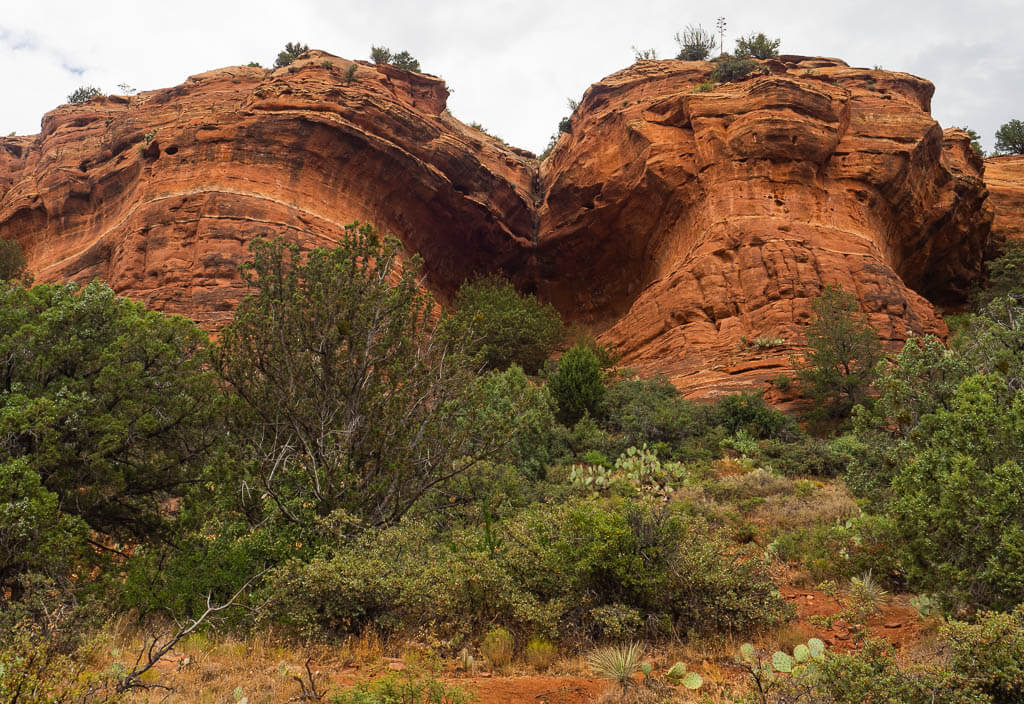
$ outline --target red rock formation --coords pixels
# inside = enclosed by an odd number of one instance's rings
[[[977,276],[991,218],[977,160],[964,133],[952,130],[946,137],[928,113],[932,84],[910,75],[850,68],[838,60],[785,57],[766,64],[767,74],[702,90],[696,87],[709,78],[710,64],[667,61],[641,62],[598,83],[588,91],[558,149],[542,168],[543,202],[537,255],[541,291],[565,309],[603,332],[600,338],[623,353],[622,363],[647,373],[662,372],[691,395],[722,393],[762,383],[790,367],[790,357],[803,338],[799,327],[810,318],[810,302],[828,282],[855,292],[883,337],[894,344],[913,334],[945,332],[945,325],[922,294],[939,301],[956,300]],[[586,263],[566,269],[557,262]]]
[[[699,92],[712,64],[671,61],[640,62],[593,85],[551,157],[543,163],[453,119],[444,109],[448,90],[438,78],[354,62],[313,51],[286,69],[229,68],[202,74],[175,88],[61,107],[45,116],[40,136],[0,139],[0,236],[20,240],[38,281],[103,278],[117,290],[162,310],[187,314],[212,329],[224,323],[243,292],[235,271],[252,237],[282,234],[308,246],[330,243],[352,219],[373,222],[424,256],[426,285],[445,296],[472,273],[504,270],[517,283],[553,301],[568,319],[588,325],[643,373],[665,373],[691,396],[756,386],[788,367],[813,299],[827,282],[855,291],[887,341],[946,329],[927,300],[955,300],[977,276],[992,216],[977,161],[960,131],[943,132],[928,114],[932,84],[906,74],[850,68],[838,60],[786,57],[763,64],[765,74]]]
[[[995,219],[993,223],[993,241],[997,244],[1012,240],[1024,242],[1024,155],[990,157],[985,160],[985,169],[984,176],[995,211]]]

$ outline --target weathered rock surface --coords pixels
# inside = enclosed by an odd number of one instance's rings
[[[911,334],[946,331],[930,302],[956,302],[979,274],[993,216],[978,160],[961,130],[942,130],[929,114],[932,84],[906,74],[850,68],[839,60],[786,57],[763,64],[765,74],[699,91],[712,66],[702,62],[644,61],[592,85],[550,158],[542,163],[456,120],[445,111],[447,89],[439,79],[310,52],[288,69],[227,68],[195,76],[176,88],[61,107],[46,115],[37,137],[0,139],[0,236],[21,241],[37,281],[105,279],[118,291],[160,309],[189,315],[211,330],[223,324],[244,292],[235,273],[253,237],[282,234],[308,246],[331,243],[351,220],[368,221],[399,237],[425,260],[425,285],[444,296],[476,272],[504,271],[519,285],[552,301],[570,321],[586,324],[622,354],[623,363],[647,374],[664,373],[691,396],[755,387],[788,368],[810,314],[809,302],[829,282],[855,292],[884,338],[895,344]]]
[[[993,225],[993,243],[997,245],[1003,242],[1014,240],[1024,242],[1024,155],[990,157],[985,160],[985,179],[995,211],[995,219]]]
[[[666,61],[639,62],[590,88],[558,150],[542,167],[543,200],[538,248],[539,290],[570,312],[603,331],[600,337],[623,353],[622,363],[648,373],[662,372],[691,394],[723,393],[764,381],[787,369],[814,299],[827,282],[855,292],[882,337],[895,345],[910,335],[946,332],[929,301],[957,301],[978,274],[992,216],[981,175],[981,162],[970,150],[966,132],[941,129],[928,113],[932,84],[907,74],[852,68],[837,60],[784,57],[767,63],[769,74],[697,92],[710,73],[709,64]]]

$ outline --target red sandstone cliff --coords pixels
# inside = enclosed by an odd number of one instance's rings
[[[40,136],[0,139],[0,236],[21,241],[37,281],[103,278],[117,290],[163,310],[187,314],[211,329],[223,324],[243,292],[235,272],[252,237],[284,234],[310,246],[328,243],[353,219],[373,222],[425,258],[426,285],[445,296],[473,272],[504,270],[516,282],[554,302],[569,320],[586,323],[623,354],[623,363],[646,373],[664,372],[688,394],[705,395],[758,385],[786,368],[810,313],[809,302],[829,282],[856,292],[883,336],[894,343],[911,334],[945,331],[930,302],[956,301],[978,275],[993,216],[977,159],[964,132],[941,129],[928,113],[932,84],[911,75],[851,68],[837,60],[788,57],[764,63],[764,74],[699,92],[712,64],[674,61],[644,61],[592,85],[551,157],[543,163],[453,119],[445,110],[446,88],[438,78],[349,61],[313,51],[287,69],[227,68],[196,76],[176,88],[61,107],[45,116]]]
[[[993,240],[995,245],[1010,240],[1024,241],[1024,155],[990,157],[985,160],[985,179],[995,211],[995,219],[993,223]]]

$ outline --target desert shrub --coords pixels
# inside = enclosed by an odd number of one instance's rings
[[[512,635],[507,629],[498,627],[488,632],[481,643],[480,649],[482,654],[486,657],[492,668],[501,668],[510,663],[514,654],[514,640]]]
[[[604,375],[599,357],[589,345],[577,344],[564,353],[559,361],[557,369],[548,381],[548,386],[558,405],[558,419],[567,424],[575,424],[586,414],[595,417],[600,416],[605,393]]]
[[[646,380],[635,378],[621,378],[608,385],[604,401],[604,406],[607,419],[605,426],[609,431],[620,436],[623,446],[639,446],[645,443],[664,443],[669,446],[676,445],[688,437],[702,434],[707,428],[702,425],[703,417],[695,405],[682,399],[677,389],[664,376]]]
[[[756,59],[766,59],[773,58],[778,56],[778,49],[781,43],[780,39],[770,39],[763,33],[758,33],[737,39],[736,46],[735,56],[741,58],[752,57]]]
[[[277,68],[288,66],[294,62],[301,55],[309,49],[308,45],[303,44],[299,42],[287,42],[283,50],[278,55],[275,61],[274,67]]]
[[[716,41],[713,35],[699,26],[688,25],[682,32],[676,32],[675,40],[679,46],[679,51],[676,58],[680,60],[693,61],[702,61],[707,59],[716,45]]]
[[[1024,605],[1019,605],[1010,613],[988,612],[980,615],[975,623],[951,621],[941,629],[942,639],[948,644],[950,655],[946,666],[958,682],[979,692],[994,704],[1009,704],[1024,700]]]
[[[799,431],[792,418],[766,405],[760,393],[740,393],[724,397],[714,404],[704,408],[706,415],[706,423],[710,426],[721,425],[729,434],[734,435],[743,430],[755,439],[767,439],[776,438],[787,439],[798,436]]]
[[[504,369],[517,363],[529,374],[534,375],[566,335],[559,313],[549,304],[542,304],[532,295],[520,294],[508,280],[491,277],[464,284],[456,293],[455,302],[456,311],[451,322],[474,341],[473,347],[479,350],[486,369]]]
[[[960,606],[1009,609],[1024,600],[1024,582],[1019,569],[1020,557],[1024,552],[1024,498],[1018,489],[1024,482],[1024,432],[1024,392],[1013,392],[999,375],[974,375],[961,382],[947,406],[921,420],[921,437],[893,480],[890,509],[904,538],[903,560],[911,585],[919,591],[936,592],[946,607]]]
[[[391,52],[387,47],[379,46],[371,46],[371,60],[378,64],[389,64],[401,69],[417,72],[421,71],[419,62],[407,51],[403,51],[395,53]]]
[[[995,149],[997,153],[1010,154],[1024,154],[1024,122],[1014,119],[1000,126],[995,135]]]
[[[822,295],[812,301],[811,306],[815,316],[808,328],[806,336],[809,349],[804,366],[798,373],[803,386],[825,411],[836,417],[844,417],[849,414],[854,405],[864,400],[875,375],[875,366],[883,358],[883,351],[876,331],[869,325],[865,316],[860,313],[856,297],[840,288],[827,284]]]
[[[769,466],[774,470],[786,476],[800,476],[835,477],[844,474],[849,462],[848,456],[834,449],[828,441],[809,437],[801,437],[797,440],[789,442],[773,439],[760,442],[754,457],[762,466]]]
[[[471,693],[457,686],[450,686],[432,677],[408,673],[403,674],[390,674],[371,680],[359,683],[341,692],[331,695],[330,701],[334,704],[470,704],[478,699]]]
[[[493,622],[505,623],[512,629],[567,638],[601,638],[608,630],[643,632],[655,637],[687,632],[741,631],[778,620],[785,612],[761,561],[731,557],[723,539],[699,520],[667,508],[654,508],[621,501],[572,500],[556,505],[535,505],[493,525],[467,528],[441,539],[422,522],[408,521],[393,528],[365,533],[351,544],[305,563],[295,559],[274,570],[262,595],[270,600],[263,618],[311,635],[358,633],[371,625],[384,634],[424,631],[455,640],[483,632]]]
[[[546,638],[535,636],[529,640],[523,654],[528,664],[540,670],[545,670],[555,663],[558,656],[558,649],[556,645]]]
[[[906,584],[896,548],[900,539],[895,522],[889,517],[863,513],[853,518],[830,525],[798,528],[780,535],[771,543],[770,550],[783,560],[798,564],[807,570],[816,583],[828,580],[842,581],[869,572],[893,589]]]
[[[717,59],[711,73],[710,79],[714,82],[721,83],[731,82],[743,79],[755,71],[758,67],[757,63],[748,58],[735,57],[727,55]]]
[[[67,96],[67,103],[75,105],[82,104],[92,99],[103,95],[102,91],[98,88],[94,86],[81,86]]]

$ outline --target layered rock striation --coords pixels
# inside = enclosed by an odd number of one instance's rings
[[[708,84],[712,63],[644,60],[591,86],[550,157],[542,162],[454,119],[445,109],[447,90],[440,79],[310,51],[292,66],[274,71],[239,66],[201,74],[174,88],[62,107],[45,116],[40,136],[0,139],[0,236],[20,240],[38,281],[105,279],[119,292],[166,311],[186,314],[213,330],[226,322],[244,291],[236,272],[253,237],[284,235],[307,247],[331,243],[352,220],[373,222],[424,258],[424,284],[445,299],[466,277],[502,271],[521,287],[553,302],[569,321],[585,324],[622,355],[622,363],[646,374],[663,373],[692,397],[755,387],[790,367],[814,299],[829,282],[856,293],[883,338],[895,345],[910,335],[946,332],[932,304],[956,302],[979,276],[993,216],[981,170],[965,132],[941,129],[929,114],[932,84],[908,74],[852,68],[838,60],[786,57],[762,63],[758,75],[727,84]]]
[[[984,177],[995,212],[992,241],[995,248],[1007,241],[1016,241],[1024,243],[1024,154],[1023,155],[997,156],[986,159]]]

